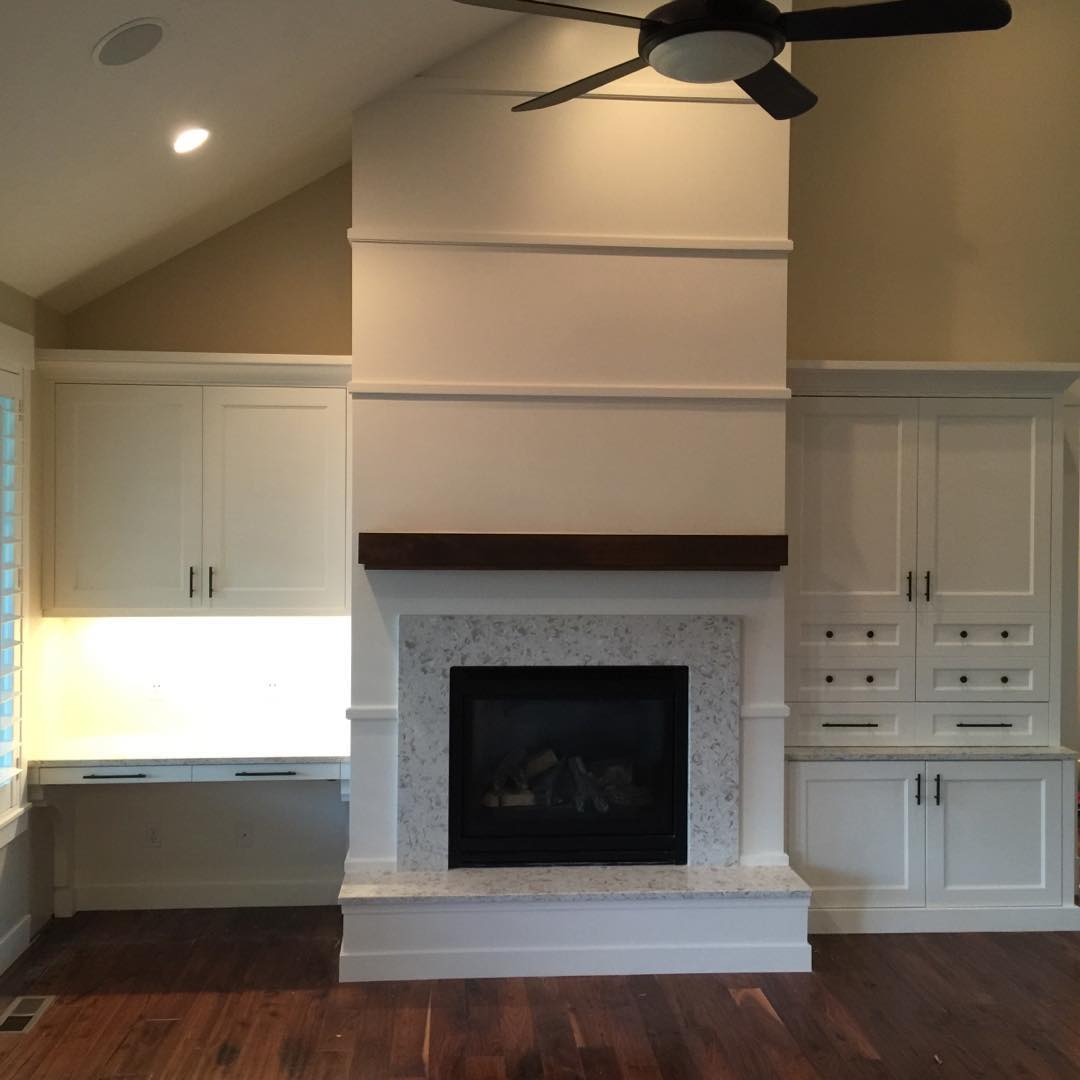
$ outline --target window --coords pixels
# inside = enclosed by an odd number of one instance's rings
[[[21,378],[17,375],[0,370],[0,817],[22,805],[24,788],[21,745],[21,718],[23,611],[23,540],[25,493]]]

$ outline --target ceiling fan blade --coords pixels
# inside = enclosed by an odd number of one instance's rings
[[[536,0],[457,0],[457,2],[475,6],[528,14],[548,16],[611,25],[633,29],[641,29],[644,20],[638,17]]]
[[[817,96],[774,60],[758,71],[735,81],[750,97],[775,119],[781,120],[790,119],[807,111],[817,103]]]
[[[889,2],[865,4],[848,7],[832,7],[781,14],[775,25],[790,42],[898,36],[999,29],[1010,23],[1012,11],[1007,0],[889,0]]]
[[[644,69],[649,65],[642,58],[636,57],[631,60],[594,74],[547,93],[514,106],[512,112],[520,112],[537,110],[560,104],[578,97],[625,76]]]

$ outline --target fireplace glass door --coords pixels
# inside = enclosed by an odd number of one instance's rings
[[[450,670],[449,866],[453,867],[563,864],[686,863],[688,716],[688,668],[639,666],[635,667],[460,667]]]

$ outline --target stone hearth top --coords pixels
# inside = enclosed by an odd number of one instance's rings
[[[494,868],[391,872],[347,876],[340,892],[340,903],[348,906],[367,903],[473,901],[579,901],[717,899],[804,899],[810,896],[809,886],[787,867],[639,866],[582,866]]]

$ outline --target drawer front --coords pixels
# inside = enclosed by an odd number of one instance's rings
[[[824,656],[856,656],[869,658],[883,656],[911,656],[915,654],[915,616],[911,614],[863,614],[848,612],[826,615],[815,613],[797,613],[788,620],[788,652]]]
[[[1048,659],[1010,656],[988,661],[982,656],[968,660],[957,658],[954,662],[933,658],[919,658],[917,674],[917,698],[921,701],[1048,701]]]
[[[790,701],[903,701],[913,700],[914,678],[914,659],[900,658],[874,660],[855,657],[838,657],[834,658],[802,655],[788,658],[787,673],[787,696]]]
[[[810,704],[793,704],[787,721],[786,744],[793,746],[917,745],[914,704],[862,703]]]
[[[39,771],[39,783],[44,786],[55,785],[91,785],[190,782],[192,778],[192,767],[188,765],[153,766],[140,764],[129,766],[42,766]]]
[[[1028,656],[1047,657],[1049,653],[1049,616],[1037,614],[1027,615],[1009,614],[999,615],[980,613],[958,615],[934,613],[925,613],[918,618],[918,655],[952,658],[959,656],[996,656],[1005,653]]]
[[[936,705],[923,703],[917,706],[917,745],[1049,745],[1049,705],[1044,703],[990,703]]]
[[[276,763],[216,763],[193,766],[193,779],[198,782],[310,780],[340,780],[341,765],[337,763]]]

